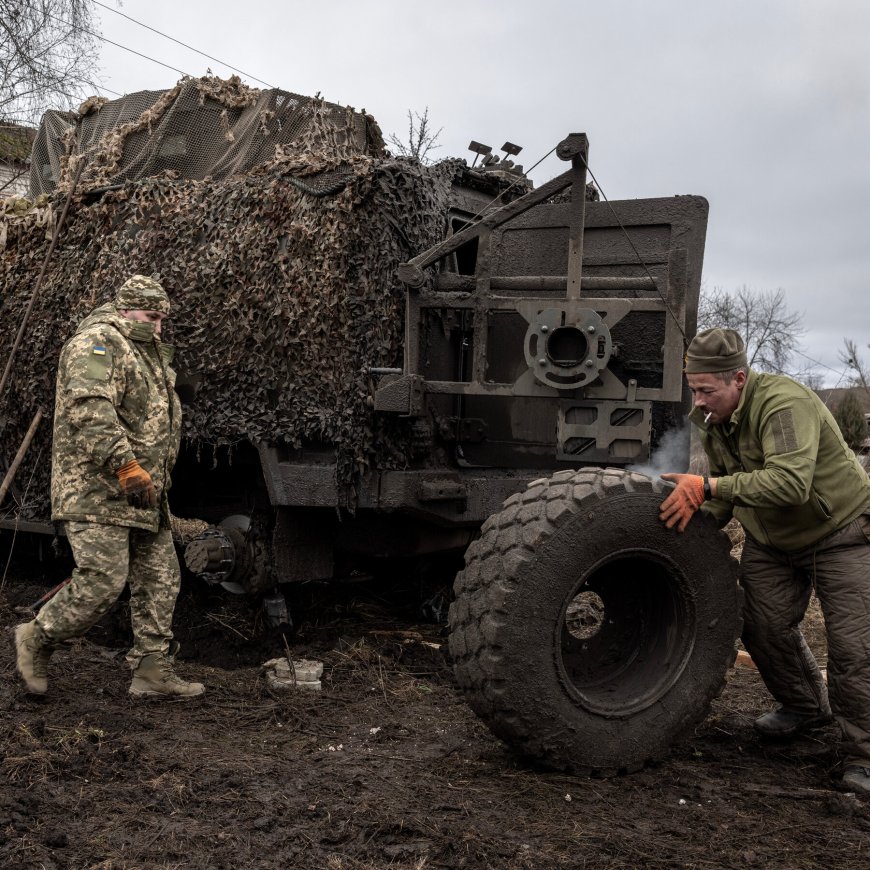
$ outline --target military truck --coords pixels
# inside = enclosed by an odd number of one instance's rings
[[[566,171],[535,189],[510,162],[480,169],[455,161],[428,168],[384,155],[371,117],[289,94],[220,88],[210,79],[141,98],[141,106],[89,106],[75,118],[47,118],[37,145],[65,141],[66,154],[34,160],[34,191],[75,203],[64,250],[68,266],[55,269],[34,355],[46,364],[17,379],[21,411],[35,395],[49,408],[51,363],[78,316],[109,293],[123,266],[152,267],[178,306],[178,370],[188,428],[171,495],[173,514],[201,521],[181,542],[187,569],[207,582],[254,595],[284,584],[335,578],[355,563],[465,552],[449,613],[449,647],[459,687],[490,728],[519,751],[551,767],[604,774],[634,769],[661,753],[705,714],[733,661],[739,622],[738,591],[726,537],[697,517],[683,535],[668,530],[656,519],[665,484],[639,472],[667,436],[681,429],[688,405],[682,374],[684,349],[695,328],[708,206],[700,196],[602,202],[589,184],[589,141],[573,132],[555,146]],[[39,260],[31,239],[45,221],[8,230],[5,272]],[[48,531],[45,502],[19,494],[2,527]],[[76,192],[72,169],[91,149],[99,155]],[[21,438],[30,410],[6,442],[7,455]],[[288,139],[287,111],[305,116]],[[192,143],[195,128],[218,156]],[[6,306],[16,313],[25,303],[13,293]],[[181,244],[196,267],[174,258]],[[220,199],[225,210],[201,217]]]

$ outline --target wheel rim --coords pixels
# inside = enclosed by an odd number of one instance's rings
[[[556,629],[556,646],[559,671],[565,685],[577,702],[592,713],[613,717],[629,716],[658,702],[683,673],[693,649],[696,635],[696,617],[693,597],[687,579],[674,563],[659,553],[643,550],[623,550],[600,561],[583,574],[563,603]]]

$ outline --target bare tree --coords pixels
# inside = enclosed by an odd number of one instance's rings
[[[47,108],[70,108],[95,86],[93,75],[98,60],[98,37],[93,20],[92,5],[86,0],[0,0],[0,123],[35,125]]]
[[[780,289],[773,291],[756,291],[744,286],[733,292],[718,288],[702,292],[699,308],[698,329],[704,329],[717,326],[732,328],[741,334],[746,344],[749,365],[757,370],[781,373],[785,371],[804,331],[802,313],[790,311],[786,304],[784,291]]]
[[[422,163],[427,164],[433,161],[428,158],[429,152],[440,147],[439,140],[443,127],[433,132],[429,122],[427,105],[422,114],[408,110],[408,132],[406,141],[401,141],[395,133],[389,135],[388,140],[398,155],[414,158]]]
[[[850,373],[850,381],[853,386],[861,387],[870,393],[870,369],[861,357],[858,352],[857,346],[854,340],[844,338],[844,348],[839,355],[840,361],[846,366]]]

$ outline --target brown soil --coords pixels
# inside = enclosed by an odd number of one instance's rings
[[[0,713],[3,787],[0,791],[0,866],[12,868],[102,868],[329,868],[629,868],[870,867],[870,802],[837,791],[836,729],[830,726],[789,744],[764,742],[753,734],[752,719],[772,705],[756,671],[738,667],[705,723],[658,764],[630,776],[603,781],[548,772],[526,764],[486,730],[461,700],[451,679],[442,627],[397,618],[395,598],[362,586],[297,594],[290,605],[306,618],[288,644],[294,658],[317,658],[325,664],[321,693],[269,694],[258,665],[285,650],[282,635],[269,632],[244,601],[185,589],[176,614],[177,632],[183,643],[180,672],[209,686],[204,700],[186,702],[135,702],[127,696],[129,673],[123,660],[127,627],[123,602],[83,640],[54,656],[49,697],[39,701],[23,694],[16,679],[7,631],[0,677]],[[45,575],[34,585],[32,564],[28,582],[9,582],[0,592],[0,621],[9,628],[22,619],[13,609],[38,597],[57,578]],[[807,618],[808,639],[823,658],[824,636],[816,609]]]

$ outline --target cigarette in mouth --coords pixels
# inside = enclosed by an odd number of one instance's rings
[[[705,424],[707,424],[713,413],[714,412],[709,412],[705,415],[704,420]]]

